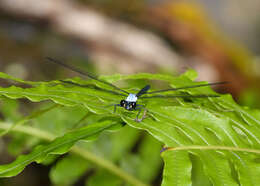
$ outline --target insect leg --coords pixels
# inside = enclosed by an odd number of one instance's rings
[[[122,106],[119,104],[113,104],[114,106],[114,114],[116,111],[117,106]]]
[[[135,120],[137,122],[141,122],[146,116],[147,109],[146,109],[144,105],[140,105],[138,103],[135,109],[138,110],[138,113]],[[144,113],[142,117],[139,119],[138,119],[140,114],[142,110],[143,109],[144,109]]]

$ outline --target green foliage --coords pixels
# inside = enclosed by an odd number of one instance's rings
[[[171,151],[167,152],[163,152],[162,155],[163,159],[164,157],[165,164],[164,171],[164,175],[162,184],[163,186],[172,185],[191,185],[191,176],[190,178],[191,166],[192,166],[187,152],[181,151],[173,152],[175,151]]]
[[[74,155],[70,155],[58,161],[55,166],[51,169],[50,176],[51,179],[54,184],[59,185],[68,185],[72,184],[83,174],[84,174],[89,167],[89,165],[82,157]]]
[[[118,186],[122,185],[122,181],[118,180],[115,176],[110,174],[110,173],[101,170],[101,171],[96,172],[95,175],[94,175],[90,178],[86,184],[86,186],[103,186],[108,184],[109,182],[109,185],[114,186]]]
[[[25,167],[25,166],[34,161],[38,162],[39,163],[45,160],[46,156],[53,154],[63,154],[69,150],[73,144],[79,140],[83,139],[87,139],[97,135],[98,134],[102,131],[106,129],[108,129],[114,126],[115,125],[113,122],[109,121],[104,121],[96,124],[93,124],[90,126],[82,128],[66,134],[64,136],[57,138],[56,139],[52,141],[52,143],[45,145],[36,147],[32,152],[26,155],[21,156],[11,163],[0,167],[0,176],[3,177],[9,177],[17,174],[22,171]]]
[[[83,85],[80,87],[63,81],[37,82],[25,81],[0,73],[0,78],[6,79],[31,86],[29,89],[16,86],[0,87],[0,96],[10,99],[26,98],[34,102],[50,101],[32,114],[10,124],[4,121],[0,124],[0,129],[5,131],[4,135],[22,133],[50,142],[46,143],[40,141],[28,147],[34,148],[29,154],[21,155],[14,161],[8,164],[0,166],[0,177],[14,176],[23,170],[25,166],[34,161],[40,163],[50,156],[56,157],[69,151],[75,153],[83,159],[70,155],[57,162],[49,174],[54,184],[70,185],[86,172],[95,169],[94,173],[86,181],[86,185],[104,185],[104,183],[112,183],[108,185],[120,185],[124,182],[133,185],[142,185],[153,182],[161,166],[159,156],[159,152],[163,143],[166,147],[161,155],[164,161],[163,180],[162,185],[188,185],[202,183],[217,185],[259,185],[260,166],[259,162],[260,146],[260,111],[242,107],[236,104],[230,95],[222,95],[216,98],[168,99],[153,98],[155,99],[138,100],[140,104],[144,104],[148,110],[147,117],[141,122],[134,121],[137,112],[126,111],[122,108],[118,108],[117,112],[113,114],[113,107],[108,105],[117,103],[125,97],[110,92],[111,88],[93,80],[86,81],[79,78],[67,79],[67,81]],[[130,90],[127,86],[126,91],[135,92],[144,86],[144,81],[155,80],[164,81],[172,87],[179,87],[198,84],[200,82],[193,82],[195,75],[194,71],[190,71],[178,77],[158,74],[139,74],[126,76],[118,75],[102,77],[106,81],[114,83],[121,80],[127,80],[129,84],[137,84],[140,86]],[[198,87],[174,92],[178,94],[217,94],[209,87]],[[74,175],[67,172],[66,167],[80,167]],[[135,154],[130,151],[137,143],[141,136],[143,140],[139,144]],[[27,146],[29,140],[21,140],[25,145],[14,143],[18,146]],[[139,132],[140,130],[149,132],[150,137]],[[12,121],[13,114],[6,115]],[[88,160],[88,164],[83,165],[84,159]],[[128,126],[121,127],[124,121]],[[48,105],[52,102],[59,106]],[[95,163],[100,169],[93,168]],[[96,138],[96,142],[88,142]]]

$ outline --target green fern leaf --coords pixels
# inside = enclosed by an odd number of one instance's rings
[[[105,106],[117,103],[125,97],[118,95],[110,93],[111,88],[93,80],[85,81],[78,78],[70,79],[65,80],[75,83],[83,85],[79,87],[57,81],[32,83],[10,77],[2,73],[0,77],[27,84],[32,85],[32,88],[22,88],[15,86],[4,88],[0,88],[0,95],[13,99],[26,98],[35,102],[50,100],[58,104],[66,106],[81,106],[85,107],[90,111],[99,114],[101,117],[113,114],[113,116],[126,122],[129,126],[146,131],[166,146],[165,150],[162,154],[165,163],[163,185],[192,185],[192,162],[189,155],[191,154],[197,157],[201,160],[204,172],[212,184],[217,186],[224,185],[259,185],[260,165],[258,160],[260,152],[260,111],[244,108],[236,104],[230,95],[221,95],[221,97],[213,98],[171,99],[166,99],[162,100],[158,98],[146,100],[139,100],[141,104],[145,104],[148,111],[147,118],[139,123],[134,121],[136,113],[127,111],[122,108],[118,109],[117,113],[113,113],[113,109]],[[195,77],[194,71],[190,71],[178,77],[156,74],[141,74],[125,76],[119,75],[104,77],[102,79],[114,83],[120,80],[134,81],[143,79],[148,80],[160,80],[166,82],[172,87],[179,87],[200,84],[192,81]],[[16,174],[24,168],[24,165],[18,166],[21,161],[29,158],[35,151],[39,151],[38,147],[24,159],[22,156],[12,163],[7,165],[1,166],[2,176],[11,176]],[[177,94],[217,94],[209,87],[200,87],[198,88],[176,91]],[[27,163],[36,160],[42,159],[49,153],[64,153],[72,146],[75,140],[60,148],[49,150],[46,155],[35,158]],[[130,89],[126,90],[135,92],[137,90]],[[56,139],[51,144],[55,144]]]
[[[14,176],[21,172],[25,167],[27,165],[34,161],[38,162],[39,163],[45,160],[46,156],[53,154],[63,154],[67,152],[73,145],[76,142],[83,139],[87,139],[97,135],[104,130],[108,129],[118,124],[116,124],[110,121],[103,121],[74,131],[66,134],[64,136],[57,138],[52,142],[49,144],[36,147],[32,152],[26,155],[22,155],[18,157],[15,161],[9,164],[0,166],[0,177],[9,177]]]

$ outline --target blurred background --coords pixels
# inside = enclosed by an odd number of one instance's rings
[[[159,0],[58,0],[0,0],[0,70],[11,75],[28,80],[39,81],[44,81],[71,76],[70,72],[46,62],[44,58],[49,56],[98,74],[112,74],[116,73],[129,74],[141,72],[162,73],[177,75],[182,73],[191,68],[195,69],[199,75],[198,80],[211,82],[218,81],[229,81],[230,83],[217,91],[232,94],[239,104],[255,108],[260,108],[260,56],[260,1],[254,0],[249,1],[237,0],[192,0],[177,0],[167,1]],[[34,164],[17,177],[3,180],[0,184],[7,185],[53,185],[48,175],[51,167]],[[160,183],[162,164],[158,161],[158,170],[149,181],[155,185]],[[15,157],[2,150],[0,161],[2,163]],[[83,182],[78,182],[72,184],[79,185]]]

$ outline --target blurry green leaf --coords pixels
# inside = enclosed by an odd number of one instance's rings
[[[90,144],[89,140],[94,137],[88,138],[88,142],[82,140],[78,142],[76,146],[71,149],[71,152],[81,157],[95,165],[95,169],[101,167],[107,170],[123,180],[127,183],[131,183],[131,185],[145,186],[145,184],[136,179],[132,176],[128,174],[118,167],[111,162],[110,162],[103,158],[98,156],[87,150],[88,148],[87,149],[83,148],[82,144],[88,144],[88,147],[94,146],[97,144],[92,142]],[[16,126],[12,132],[17,132],[33,136],[37,136],[40,140],[41,139],[49,141],[55,139],[55,136],[50,133],[42,131],[42,130],[27,126]],[[41,163],[45,164],[51,162],[48,160],[51,160],[54,156],[58,157],[58,154],[48,154],[48,155]],[[0,122],[0,129],[7,129],[8,125],[2,122]],[[112,127],[107,131],[113,131],[119,127]],[[66,168],[70,170],[70,166]],[[51,155],[51,159],[49,158]]]
[[[161,144],[151,136],[149,135],[144,135],[142,140],[139,141],[138,149],[137,150],[137,154],[131,153],[126,154],[125,153],[123,157],[121,157],[120,164],[123,169],[133,175],[134,175],[141,180],[148,183],[152,182],[159,175],[159,171],[161,170],[162,161],[160,157]]]
[[[59,155],[57,154],[50,154],[47,156],[46,157],[41,163],[42,164],[48,166],[46,165],[50,165],[56,161],[59,157]]]
[[[83,117],[88,111],[83,107],[79,106],[76,106],[72,107],[56,107],[44,114],[34,119],[34,126],[40,129],[51,132],[57,135],[61,135],[65,133],[74,128],[74,126],[79,120],[79,118]],[[97,122],[97,120],[93,120],[92,123]],[[46,109],[49,108],[48,106]],[[91,122],[90,120],[88,123]]]
[[[57,185],[70,185],[74,183],[80,176],[82,176],[89,166],[89,164],[86,160],[81,157],[74,155],[69,155],[58,161],[54,167],[52,167],[50,174],[51,182]]]
[[[101,170],[97,172],[92,176],[91,177],[91,178],[87,180],[86,185],[87,186],[102,186],[106,185],[113,186],[118,186],[122,185],[122,181],[113,175],[108,173],[108,172]]]
[[[194,70],[192,69],[190,69],[186,71],[182,76],[185,76],[192,80],[194,80],[198,77],[198,73]]]
[[[25,166],[34,161],[38,162],[39,163],[43,161],[49,153],[50,154],[63,154],[67,152],[71,147],[73,144],[79,140],[87,138],[98,134],[103,131],[103,130],[108,129],[116,124],[110,121],[105,121],[99,123],[93,124],[84,128],[79,129],[74,131],[75,132],[68,133],[61,137],[57,138],[52,142],[46,145],[40,146],[36,148],[30,153],[26,155],[22,155],[18,157],[15,161],[9,164],[0,166],[0,176],[3,177],[8,177],[16,175],[20,172],[25,168]]]
[[[40,142],[42,141],[38,139],[40,138],[29,136],[24,134],[18,133],[13,133],[12,136],[11,140],[8,144],[8,152],[14,156],[16,156],[22,153],[23,152],[25,152],[32,148]]]
[[[153,137],[149,135],[145,135],[144,138],[141,143],[138,150],[140,154],[141,159],[141,163],[139,164],[137,174],[139,179],[143,180],[145,182],[149,182],[154,181],[155,177],[159,175],[159,171],[161,170],[162,161],[159,155],[162,147],[161,143],[153,138]]]
[[[112,149],[110,149],[111,153],[111,158],[115,161],[117,161],[130,152],[133,147],[137,142],[140,136],[140,131],[137,130],[128,126],[126,126],[119,131],[116,134],[112,135]]]
[[[238,100],[240,104],[253,108],[259,108],[260,104],[259,106],[259,95],[258,90],[251,89],[247,89],[241,93],[239,97],[239,100]]]
[[[9,99],[5,97],[0,97],[0,110],[1,114],[5,117],[6,120],[11,122],[15,122],[17,121],[22,117],[20,113],[17,111],[19,106],[16,100]]]
[[[137,154],[129,153],[131,154],[128,154],[124,155],[120,161],[120,167],[127,172],[132,175],[134,175],[138,178],[139,178],[138,171],[138,167],[142,162],[140,158]]]
[[[0,136],[2,136],[6,134],[14,128],[15,126],[24,124],[25,123],[31,120],[40,116],[58,106],[56,105],[52,105],[52,106],[45,109],[38,110],[33,112],[29,115],[25,117],[24,118],[17,121],[13,124],[11,125],[9,129],[1,133],[0,132]]]

